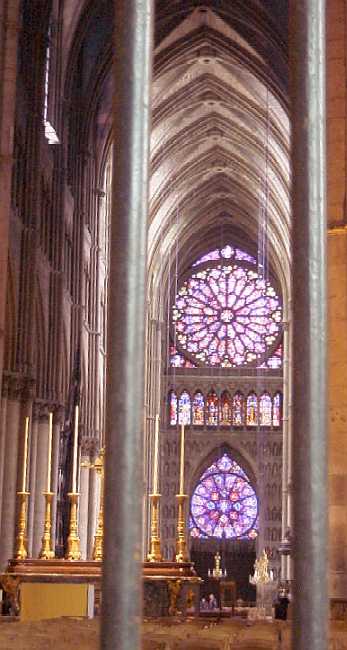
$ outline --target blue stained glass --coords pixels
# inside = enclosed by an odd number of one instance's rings
[[[191,402],[189,393],[187,391],[183,391],[180,396],[178,406],[178,423],[182,424],[191,425]]]
[[[245,472],[228,454],[224,454],[221,458],[211,465],[203,474],[193,493],[191,501],[190,528],[190,534],[194,537],[207,537],[248,538],[253,539],[257,536],[258,526],[258,503],[256,495]]]
[[[170,391],[169,396],[169,415],[170,425],[175,426],[177,423],[177,396],[175,392],[174,391]]]
[[[281,425],[282,415],[282,396],[280,392],[278,392],[274,395],[273,402],[273,418],[272,422],[274,427],[278,427]]]

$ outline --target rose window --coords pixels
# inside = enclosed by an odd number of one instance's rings
[[[282,310],[280,298],[271,283],[259,276],[255,269],[233,264],[217,264],[216,266],[195,271],[178,291],[172,314],[176,346],[180,353],[188,354],[192,361],[200,365],[234,367],[257,363],[268,356],[278,343],[281,332]]]
[[[225,453],[220,459],[205,471],[194,491],[191,501],[190,532],[192,537],[205,537],[248,538],[253,539],[257,536],[258,522],[258,500],[246,474],[238,464]]]

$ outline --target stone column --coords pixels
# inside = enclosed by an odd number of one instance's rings
[[[94,545],[94,539],[96,528],[96,524],[99,511],[100,493],[100,482],[97,476],[97,473],[92,466],[89,473],[89,492],[88,515],[87,553],[87,557],[92,560]],[[94,443],[90,451],[90,456],[92,463],[94,463],[98,452],[98,445]]]
[[[3,483],[3,495],[1,519],[0,562],[0,571],[4,569],[9,559],[13,557],[15,533],[16,529],[16,520],[17,490],[20,486],[17,482],[18,460],[19,428],[21,424],[21,403],[17,396],[17,392],[14,386],[10,386],[7,404],[6,432],[5,449],[5,457],[6,461],[4,466]]]
[[[6,437],[7,410],[7,386],[5,387],[3,382],[2,399],[1,398],[0,414],[0,528],[1,526],[2,498],[3,492],[3,481],[4,471],[6,459],[5,460]],[[1,527],[0,529],[0,536],[1,534]]]
[[[13,160],[13,140],[15,116],[17,57],[17,45],[19,26],[19,0],[4,0],[0,4],[0,44],[1,48],[0,69],[0,84],[1,88],[0,99],[0,194],[1,198],[0,207],[0,396],[3,373],[5,314],[8,254],[10,206],[11,202],[11,184]]]
[[[294,560],[295,564],[294,587],[294,614],[292,647],[296,650],[326,650],[328,642],[327,637],[328,610],[327,603],[327,496],[326,409],[326,219],[325,138],[325,0],[302,0],[290,4],[290,54],[291,76],[293,203],[293,342],[293,474],[295,478],[294,493]]]
[[[82,441],[81,455],[79,493],[80,491],[79,508],[79,532],[81,547],[80,545],[83,560],[87,559],[88,524],[89,514],[89,488],[90,466],[90,461],[89,454],[85,449]]]
[[[41,544],[44,526],[45,510],[45,499],[43,495],[47,487],[48,448],[48,430],[49,426],[48,419],[48,407],[43,405],[40,412],[38,423],[36,457],[35,485],[35,491],[31,498],[34,504],[33,539],[33,546],[32,553],[33,557],[38,557],[41,548]]]
[[[28,509],[28,553],[29,557],[33,557],[34,527],[35,506],[36,498],[36,475],[37,455],[38,433],[40,413],[41,405],[34,403],[32,411],[33,414],[31,426],[30,451],[30,464],[29,487],[30,495]]]
[[[114,67],[113,130],[115,142],[113,164],[113,192],[110,249],[108,340],[106,424],[105,521],[105,545],[103,579],[103,617],[101,629],[101,647],[106,650],[116,647],[120,650],[137,650],[141,646],[142,579],[142,533],[143,447],[142,443],[144,382],[145,269],[146,265],[149,156],[150,114],[150,81],[152,65],[152,12],[153,4],[151,0],[118,0],[114,4],[114,40],[115,46]]]

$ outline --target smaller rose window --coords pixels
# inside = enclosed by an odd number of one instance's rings
[[[258,524],[258,500],[246,474],[242,469],[228,454],[225,454],[205,471],[194,491],[191,499],[190,534],[194,537],[224,537],[233,539],[240,538],[248,538],[253,539],[257,536]]]

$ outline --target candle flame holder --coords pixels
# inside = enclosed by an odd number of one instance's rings
[[[149,562],[158,562],[162,561],[161,546],[159,530],[159,509],[160,499],[161,495],[158,493],[154,493],[149,495],[151,503],[151,532],[150,547],[150,551],[147,558]]]
[[[66,560],[81,560],[80,539],[78,533],[78,516],[77,518],[79,493],[75,492],[67,493],[70,501],[70,512],[69,531],[69,535],[67,541],[67,547]]]
[[[54,492],[47,491],[43,493],[46,501],[45,510],[45,514],[44,529],[41,548],[39,556],[40,559],[52,559],[55,557],[55,553],[53,549],[53,545],[51,533],[52,529],[52,503]]]
[[[185,504],[189,496],[185,494],[179,494],[175,496],[178,501],[178,514],[177,527],[176,550],[176,562],[180,563],[189,561],[187,546],[186,535]]]
[[[15,559],[20,560],[25,560],[28,554],[27,551],[27,537],[26,533],[27,527],[27,508],[28,498],[31,493],[24,490],[16,492],[19,499],[19,504],[18,527],[18,531],[16,539],[15,553],[14,555]]]

